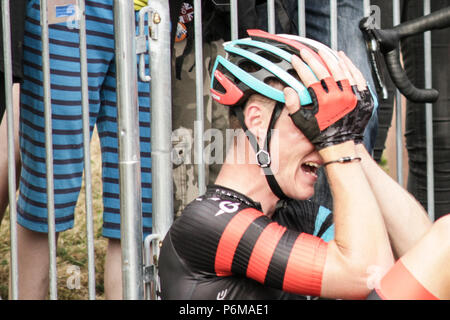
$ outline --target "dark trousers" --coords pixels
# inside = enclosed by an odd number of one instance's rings
[[[450,69],[449,59],[450,49],[450,28],[432,31],[431,35],[432,43],[432,86],[440,92],[439,100],[433,104],[433,127],[435,215],[436,219],[450,212],[450,83],[449,79]],[[407,101],[406,108],[406,128],[405,133],[409,167],[407,188],[427,210],[427,182],[426,161],[427,155],[426,146],[425,106],[424,104]],[[404,64],[408,76],[415,85],[420,88],[424,88],[424,56],[423,33],[403,40],[401,45]],[[389,127],[391,123],[393,110],[392,106],[395,89],[387,76],[389,91],[389,100],[380,102],[378,136],[376,141],[374,155],[376,160],[380,160]],[[423,16],[423,0],[404,0],[402,4],[401,21],[406,21]],[[381,10],[381,24],[382,28],[392,27],[392,4],[388,1],[378,1],[370,2],[379,6]],[[436,0],[431,2],[431,12],[450,6],[450,0]]]

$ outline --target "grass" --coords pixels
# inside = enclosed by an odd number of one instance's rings
[[[86,241],[85,195],[83,186],[78,201],[75,212],[75,225],[73,229],[61,233],[59,237],[57,252],[58,290],[58,299],[65,300],[79,300],[88,299],[88,261]],[[92,191],[94,222],[94,231],[96,282],[96,298],[100,300],[104,299],[103,274],[107,240],[101,236],[102,230],[102,213],[103,211],[101,183],[101,157],[99,145],[98,135],[94,133],[91,145]],[[8,296],[9,271],[10,249],[10,227],[9,212],[6,212],[0,228],[0,296],[5,300]],[[79,274],[79,282],[76,278]]]

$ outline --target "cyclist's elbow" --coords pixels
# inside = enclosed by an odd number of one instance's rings
[[[365,299],[369,294],[377,285],[385,273],[393,263],[394,260],[377,257],[377,253],[373,256],[353,251],[347,248],[341,248],[334,242],[330,242],[330,244],[324,271],[322,290],[322,295],[329,298],[348,299]]]

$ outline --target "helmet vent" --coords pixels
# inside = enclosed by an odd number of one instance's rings
[[[264,58],[270,61],[275,64],[279,63],[283,60],[281,58],[277,56],[266,51],[260,51],[256,53],[263,58]]]
[[[253,73],[258,71],[262,69],[262,67],[253,62],[252,62],[248,60],[244,60],[240,61],[238,66],[245,71],[249,73]]]

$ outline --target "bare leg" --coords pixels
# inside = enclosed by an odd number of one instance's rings
[[[8,199],[8,156],[7,133],[7,117],[6,112],[0,125],[0,196],[0,224],[2,219],[9,202]],[[14,126],[15,150],[16,172],[17,182],[20,176],[20,166],[19,143],[18,128],[19,130],[19,111],[20,85],[15,83],[13,87],[14,103]]]
[[[121,256],[121,249],[120,240],[116,239],[108,239],[108,246],[106,255],[105,270],[104,280],[105,284],[105,298],[109,300],[120,300],[123,298],[122,293],[122,274],[121,267],[122,269]]]
[[[18,287],[20,299],[29,300],[41,300],[46,299],[48,293],[49,283],[49,258],[48,237],[46,233],[41,233],[29,230],[17,224],[18,240],[18,257],[19,283]]]

